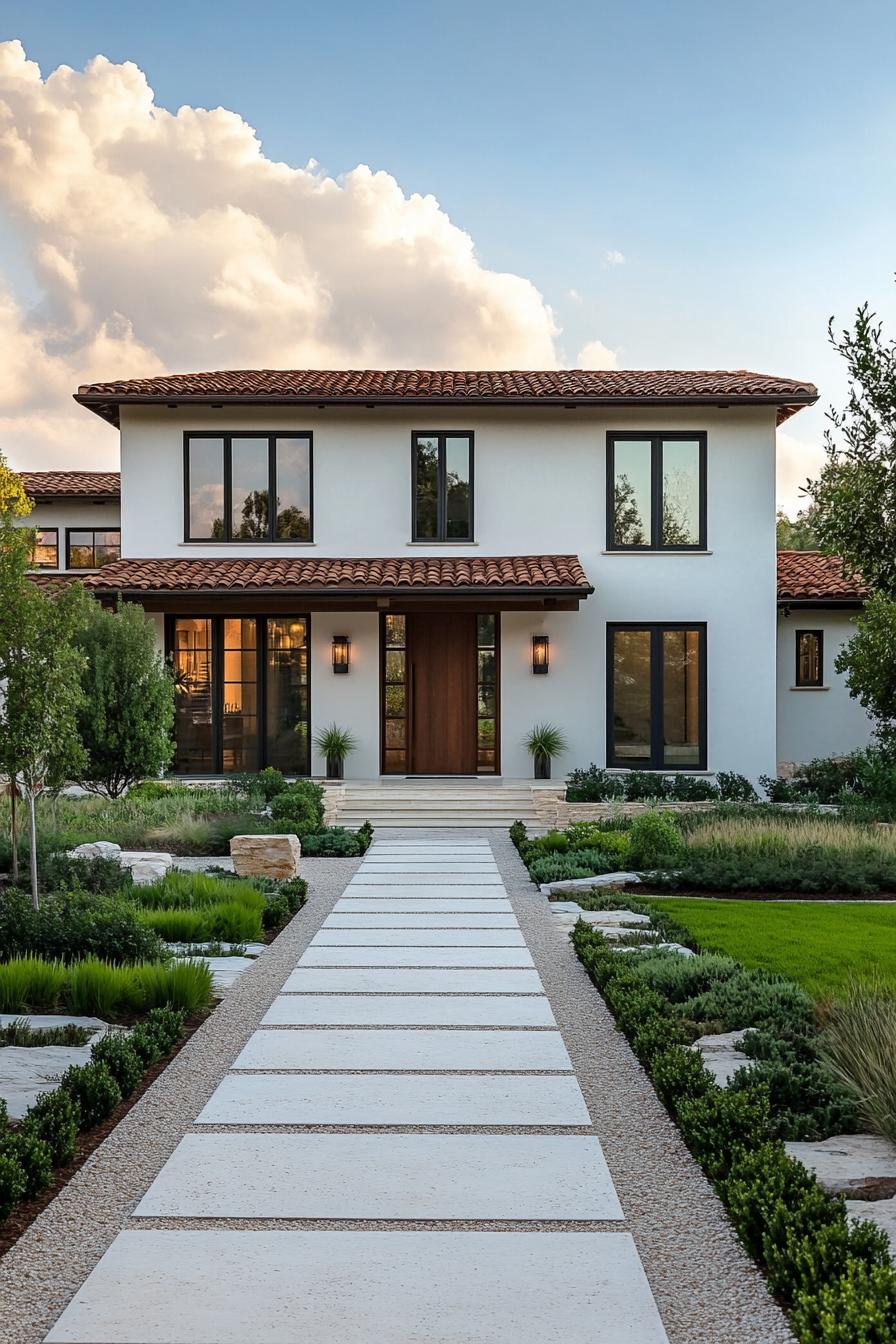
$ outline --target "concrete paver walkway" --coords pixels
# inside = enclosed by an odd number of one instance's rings
[[[50,1344],[423,1344],[664,1344],[667,1338],[569,1057],[487,841],[459,836],[450,843],[378,840],[223,1079],[114,1242],[46,1337]]]

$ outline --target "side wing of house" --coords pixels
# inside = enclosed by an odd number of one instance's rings
[[[37,533],[31,568],[37,574],[57,574],[61,572],[86,575],[121,557],[120,489],[119,472],[67,471],[23,472],[23,480],[27,494],[34,502],[34,509],[20,522]]]

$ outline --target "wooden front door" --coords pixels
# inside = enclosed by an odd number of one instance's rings
[[[427,612],[407,614],[407,642],[409,709],[409,773],[440,775],[474,775],[477,770],[477,618],[474,612]]]

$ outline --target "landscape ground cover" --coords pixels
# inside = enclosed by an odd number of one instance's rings
[[[816,997],[842,992],[851,978],[875,975],[896,988],[896,904],[855,902],[843,903],[795,902],[644,897],[654,907],[683,925],[704,950],[723,952],[752,967],[757,967],[792,978]]]

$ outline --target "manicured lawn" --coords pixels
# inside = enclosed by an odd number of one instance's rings
[[[799,981],[810,993],[820,997],[839,992],[852,974],[860,976],[877,972],[896,987],[896,903],[888,904],[766,902],[743,900],[644,898],[686,927],[703,949],[724,951],[749,966],[761,967]]]

